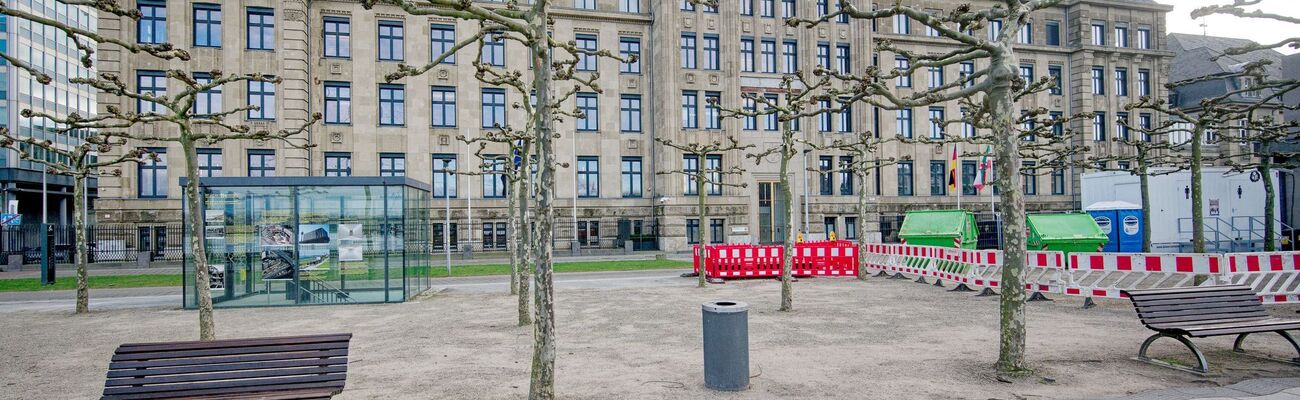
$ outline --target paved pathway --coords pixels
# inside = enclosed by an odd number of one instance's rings
[[[1218,387],[1173,388],[1156,390],[1141,393],[1111,400],[1227,400],[1231,399],[1240,400],[1300,400],[1300,378],[1264,378],[1244,381],[1231,385]]]

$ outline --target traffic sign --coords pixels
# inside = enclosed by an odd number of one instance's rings
[[[2,213],[4,214],[0,214],[0,225],[21,225],[22,219],[20,214]]]

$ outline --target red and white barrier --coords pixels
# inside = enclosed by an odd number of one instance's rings
[[[1249,285],[1259,294],[1262,301],[1266,303],[1295,303],[1300,302],[1300,257],[1300,251],[1285,252],[1237,253],[1226,254],[1227,266],[1223,278],[1228,284]]]
[[[1029,251],[1026,256],[1025,269],[1022,276],[1022,281],[1026,290],[1030,292],[1051,293],[1062,293],[1066,280],[1066,267],[1064,254],[1058,251]],[[977,286],[981,286],[995,289],[1001,286],[1003,260],[1002,252],[997,252],[993,263],[985,264],[976,264],[972,271],[971,283]]]
[[[1223,270],[1220,256],[1215,254],[1111,253],[1075,253],[1070,255],[1070,283],[1064,294],[1091,297],[1123,298],[1122,290],[1183,287],[1195,286],[1195,275],[1205,275],[1211,277],[1207,284],[1217,284],[1219,276]]]

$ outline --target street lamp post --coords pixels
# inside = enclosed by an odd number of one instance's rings
[[[443,164],[444,180],[443,184],[445,203],[445,215],[443,231],[443,247],[445,252],[447,276],[451,278],[451,263],[450,240],[450,232],[451,208],[450,197],[451,191],[447,184],[447,176],[452,174],[450,167],[452,159],[442,159]]]

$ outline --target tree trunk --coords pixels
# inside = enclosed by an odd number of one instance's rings
[[[533,124],[536,134],[539,169],[538,200],[536,222],[536,263],[534,275],[535,283],[534,299],[536,308],[536,320],[534,326],[534,350],[532,360],[529,393],[529,400],[554,400],[554,371],[556,352],[552,278],[552,241],[554,221],[555,160],[550,87],[552,76],[551,57],[547,41],[548,35],[549,5],[542,4],[538,6],[538,13],[529,20],[533,40],[529,43],[533,63],[534,85],[538,107],[533,117]]]
[[[530,275],[528,267],[533,263],[528,262],[532,257],[535,244],[532,240],[535,234],[532,230],[532,225],[528,217],[528,202],[529,196],[532,192],[532,180],[529,171],[531,167],[529,147],[531,143],[526,141],[520,152],[523,168],[519,176],[518,190],[513,195],[518,197],[517,205],[518,209],[517,214],[520,219],[519,233],[521,237],[516,239],[519,243],[516,249],[520,263],[518,267],[519,274],[518,279],[518,326],[524,326],[532,323],[528,279]]]
[[[88,264],[87,222],[83,214],[87,205],[83,203],[86,189],[86,176],[74,176],[73,209],[74,217],[75,247],[76,255],[75,259],[76,267],[76,314],[89,313],[88,302],[89,295],[88,290],[87,264]]]
[[[1264,233],[1264,251],[1276,251],[1276,234],[1275,227],[1273,222],[1276,217],[1274,204],[1276,200],[1275,188],[1271,176],[1272,161],[1271,152],[1271,142],[1265,141],[1260,144],[1260,163],[1257,169],[1261,175],[1265,190],[1264,219],[1265,230]]]
[[[782,197],[777,202],[784,200],[786,204],[783,210],[783,222],[786,236],[783,247],[781,301],[779,311],[793,311],[792,286],[792,259],[794,254],[796,237],[793,228],[792,218],[793,208],[791,203],[792,195],[789,182],[789,163],[794,155],[794,143],[793,138],[794,132],[790,122],[783,122],[783,136],[781,148],[780,177],[779,189]]]
[[[1019,114],[1012,98],[1011,83],[1017,69],[1015,58],[996,54],[991,59],[989,78],[993,84],[984,100],[985,106],[990,110],[992,126],[997,178],[995,182],[1000,190],[1001,216],[1003,222],[1004,252],[1003,270],[1001,276],[999,356],[996,369],[1001,373],[1018,374],[1026,372],[1025,355],[1026,332],[1025,321],[1025,289],[1022,282],[1026,261],[1026,214],[1021,184],[1020,158],[1015,119]]]
[[[1206,252],[1205,233],[1205,224],[1203,212],[1202,179],[1202,142],[1205,131],[1204,123],[1197,123],[1191,138],[1192,158],[1190,168],[1191,181],[1190,186],[1192,209],[1193,253],[1202,253]]]
[[[1151,240],[1151,222],[1152,216],[1150,195],[1149,188],[1149,169],[1144,155],[1140,160],[1138,164],[1138,170],[1140,185],[1141,207],[1142,215],[1141,228],[1143,244],[1143,252],[1151,252],[1152,243]],[[1116,225],[1117,221],[1112,223],[1112,229],[1121,225]]]
[[[215,340],[215,326],[213,318],[213,307],[205,240],[203,240],[204,222],[199,188],[196,143],[190,139],[191,134],[189,125],[181,125],[181,138],[180,143],[184,154],[187,182],[184,189],[185,206],[188,211],[185,213],[188,247],[193,255],[193,265],[195,269],[195,289],[199,318],[199,338],[204,341]]]
[[[508,241],[508,245],[510,269],[510,295],[518,295],[519,274],[521,269],[521,254],[519,250],[525,244],[521,241],[520,216],[517,209],[518,203],[517,194],[522,183],[518,178],[518,168],[513,165],[513,158],[507,168],[508,191],[507,196],[507,207],[508,229],[516,237]]]
[[[857,209],[857,254],[859,265],[857,276],[858,280],[866,280],[868,276],[866,269],[867,258],[866,257],[866,247],[867,243],[865,237],[868,216],[867,209],[869,205],[866,188],[867,176],[865,169],[861,169],[857,173],[860,182],[863,182],[863,186],[859,191]]]
[[[707,213],[706,208],[706,191],[705,179],[707,172],[704,168],[707,154],[697,154],[697,177],[696,181],[698,209],[697,216],[699,222],[697,228],[699,240],[700,256],[700,271],[697,278],[698,280],[697,286],[701,288],[706,287],[707,255],[706,247],[709,242],[710,237],[707,233],[706,222]]]

